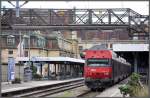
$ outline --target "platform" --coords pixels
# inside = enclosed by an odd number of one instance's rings
[[[13,84],[6,82],[2,82],[1,85],[2,93],[4,93],[16,91],[28,89],[33,88],[45,86],[49,85],[53,85],[62,83],[71,82],[72,81],[84,79],[85,78],[77,78],[73,79],[61,80],[49,80],[39,81],[35,81],[23,82],[20,84]]]
[[[121,94],[119,89],[117,88],[122,85],[117,85],[110,87],[110,88],[105,90],[97,96],[95,97],[123,97],[123,95]]]
[[[120,82],[119,83],[112,86],[108,88],[107,88],[101,93],[97,96],[95,97],[123,97],[123,96],[120,91],[119,88],[121,86],[127,83],[129,79],[129,77],[125,79]],[[128,94],[127,97],[129,97]]]

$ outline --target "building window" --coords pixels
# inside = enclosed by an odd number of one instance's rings
[[[13,50],[9,50],[8,53],[9,54],[13,54]]]
[[[9,35],[8,37],[7,35],[7,45],[11,46],[10,45],[12,46],[13,45],[15,44],[15,37],[13,35]]]
[[[37,43],[38,47],[40,47],[44,48],[46,45],[46,40],[42,37],[43,38],[38,38],[38,45]]]
[[[28,57],[28,51],[25,51],[25,57]]]
[[[24,38],[24,46],[25,48],[29,47],[29,39],[28,38]]]
[[[110,49],[112,49],[113,48],[111,43],[110,45]]]
[[[83,46],[79,46],[79,51],[82,51],[83,50]]]
[[[52,42],[52,49],[58,49],[59,48],[58,43],[58,41],[56,40],[51,40]]]

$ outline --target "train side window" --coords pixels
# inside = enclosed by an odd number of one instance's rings
[[[85,66],[87,66],[87,59],[85,62]]]
[[[111,67],[112,64],[112,60],[109,60],[109,64]]]

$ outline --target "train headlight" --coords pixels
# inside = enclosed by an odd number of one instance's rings
[[[104,72],[104,75],[109,75],[109,72]]]
[[[96,69],[91,69],[90,71],[92,72],[96,72]]]
[[[91,77],[87,77],[85,80],[88,81],[93,79]]]

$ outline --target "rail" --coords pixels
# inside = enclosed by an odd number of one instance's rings
[[[80,43],[78,44],[82,44],[89,43],[87,44],[91,43],[94,44],[107,43],[116,43],[129,44],[148,44],[148,40],[83,40],[78,42]]]
[[[39,97],[46,96],[57,93],[67,90],[82,86],[84,85],[84,81],[83,80],[85,79],[79,79],[81,80],[76,80],[62,83],[50,85],[48,85],[37,87],[31,88],[20,90],[12,91],[3,93],[2,91],[2,97],[25,97],[29,96],[32,97],[30,96]]]
[[[44,97],[54,94],[65,91],[71,89],[79,87],[84,85],[83,82],[79,82],[75,83],[69,84],[64,85],[51,88],[40,90],[28,93],[15,96],[12,97]]]

